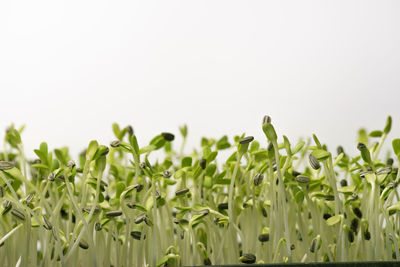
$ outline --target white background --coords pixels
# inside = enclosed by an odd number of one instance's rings
[[[26,129],[22,136],[28,155],[45,139],[51,148],[69,145],[75,157],[93,138],[105,144],[114,139],[111,128],[112,122],[133,126],[141,144],[147,144],[151,137],[165,130],[178,134],[178,126],[187,123],[189,127],[189,147],[199,146],[200,136],[217,137],[246,133],[265,143],[261,128],[263,114],[270,114],[279,135],[286,134],[294,143],[301,137],[310,137],[314,132],[333,151],[338,144],[343,144],[347,150],[355,152],[357,129],[362,126],[370,130],[383,129],[387,115],[393,115],[393,129],[388,141],[400,135],[400,1],[165,1],[0,1],[0,139],[4,137],[4,129],[13,122],[18,126],[26,123]]]

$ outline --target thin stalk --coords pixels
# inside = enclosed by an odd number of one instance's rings
[[[277,171],[279,183],[279,191],[280,201],[282,209],[284,224],[284,235],[286,240],[286,244],[288,259],[289,262],[292,262],[292,255],[290,247],[291,245],[290,234],[290,230],[288,224],[288,218],[286,204],[286,194],[283,182],[283,179],[280,167],[280,160],[278,144],[277,144],[276,140],[272,140],[272,143],[274,148],[276,165],[277,167]]]
[[[68,193],[71,201],[74,206],[79,218],[81,219],[83,223],[87,233],[89,245],[89,248],[91,252],[92,256],[92,260],[93,266],[97,267],[97,261],[94,249],[94,246],[92,232],[91,232],[85,219],[83,216],[81,211],[75,200],[71,189],[69,183],[68,179],[66,178],[65,182]]]
[[[387,133],[384,132],[382,135],[382,136],[375,151],[373,158],[373,161],[376,161],[379,155],[381,149],[387,137]]]

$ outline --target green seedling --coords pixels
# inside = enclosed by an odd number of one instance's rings
[[[264,132],[266,139],[257,141],[252,136],[238,135],[231,139],[227,134],[218,139],[202,138],[200,148],[189,154],[184,153],[188,131],[186,124],[178,130],[183,140],[178,150],[174,150],[176,139],[173,133],[163,132],[152,139],[149,144],[140,144],[131,126],[121,127],[115,123],[111,126],[116,137],[107,147],[93,140],[75,162],[67,146],[51,150],[44,141],[34,152],[37,157],[28,161],[23,153],[22,130],[11,126],[6,133],[0,159],[0,259],[2,266],[178,266],[300,262],[387,261],[400,261],[400,209],[399,184],[400,138],[392,140],[392,152],[380,157],[380,151],[392,127],[392,120],[389,116],[383,129],[370,131],[363,129],[358,133],[358,153],[350,155],[339,145],[335,155],[314,134],[308,143],[301,140],[293,146],[287,137],[278,135],[269,116],[265,116],[260,131]],[[222,162],[219,151],[230,151],[228,158]],[[151,158],[154,151],[161,155],[156,161]]]

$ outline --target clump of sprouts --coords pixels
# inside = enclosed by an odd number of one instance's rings
[[[383,261],[400,260],[400,210],[399,183],[400,139],[392,140],[393,152],[382,158],[380,152],[391,128],[390,116],[383,130],[370,131],[360,130],[357,147],[360,153],[350,156],[340,146],[334,156],[314,134],[313,141],[301,141],[293,145],[286,136],[280,137],[275,130],[270,117],[265,115],[261,129],[267,138],[259,141],[244,134],[230,139],[227,135],[217,139],[203,138],[198,149],[189,154],[183,153],[188,131],[186,125],[180,128],[182,143],[178,150],[174,149],[176,139],[173,133],[163,132],[156,136],[146,145],[140,145],[131,125],[123,128],[113,123],[115,138],[108,147],[92,140],[85,151],[74,162],[67,147],[50,150],[44,141],[35,151],[37,159],[29,160],[25,157],[20,135],[23,129],[11,127],[7,130],[0,156],[0,262],[5,266],[174,266],[301,262]],[[222,150],[231,150],[230,156],[222,163],[218,156]],[[163,151],[161,159],[152,157],[154,151]]]

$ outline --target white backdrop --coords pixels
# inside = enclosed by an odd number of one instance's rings
[[[299,137],[307,137],[314,133],[333,150],[340,143],[349,151],[356,151],[356,131],[360,126],[371,130],[383,128],[387,115],[393,115],[393,129],[388,141],[400,135],[400,1],[394,1],[111,1],[0,1],[0,139],[4,138],[4,129],[13,122],[17,125],[26,124],[26,129],[22,137],[29,155],[45,139],[51,148],[70,145],[75,156],[94,138],[107,145],[113,138],[111,123],[129,124],[133,126],[141,144],[147,143],[151,137],[165,130],[178,134],[178,126],[187,123],[189,127],[189,147],[198,146],[201,136],[217,137],[245,133],[264,141],[260,123],[264,114],[270,114],[279,135],[285,134],[295,143]]]

